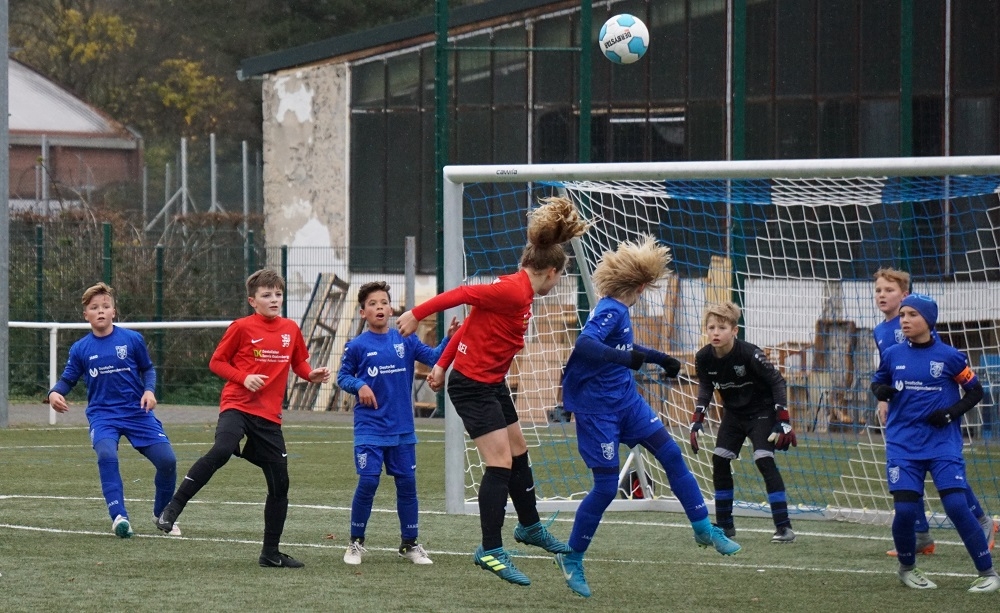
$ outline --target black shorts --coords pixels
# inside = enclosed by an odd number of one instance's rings
[[[724,411],[716,439],[716,448],[730,452],[733,458],[738,457],[741,448],[745,440],[749,438],[755,451],[765,451],[774,453],[774,444],[767,440],[776,422],[776,414],[772,408],[766,407],[752,413],[742,414],[731,411]]]
[[[270,463],[287,463],[287,452],[280,424],[236,409],[225,409],[220,413],[216,433],[217,441],[221,435],[229,439],[237,441],[233,454],[259,466]],[[245,436],[246,442],[240,451],[239,442]]]
[[[448,380],[448,394],[470,438],[474,439],[494,431],[504,429],[508,426],[518,422],[518,416],[506,382],[488,384],[473,380],[453,369]]]

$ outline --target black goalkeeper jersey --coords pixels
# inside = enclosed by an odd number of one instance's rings
[[[695,359],[696,372],[699,380],[697,406],[709,407],[715,389],[720,392],[724,409],[742,415],[749,415],[765,408],[773,410],[775,404],[786,405],[787,401],[785,380],[759,347],[736,338],[734,348],[723,358],[715,357],[712,345],[707,345],[697,352]]]

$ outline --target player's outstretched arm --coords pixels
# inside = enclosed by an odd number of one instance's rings
[[[418,326],[419,322],[410,310],[405,312],[397,318],[396,326],[399,331],[403,336],[408,336],[414,333]]]
[[[329,381],[331,377],[331,372],[329,368],[325,367],[322,367],[311,370],[308,375],[308,380],[314,383],[325,383]]]

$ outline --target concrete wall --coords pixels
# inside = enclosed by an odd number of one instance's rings
[[[263,81],[263,135],[265,235],[268,247],[288,246],[329,249],[331,269],[340,261],[332,249],[349,246],[349,139],[350,81],[347,66],[343,64],[324,64],[270,75]],[[315,268],[307,272],[303,262],[289,261],[288,298],[308,298],[315,283]],[[289,313],[290,318],[297,319],[302,313]],[[317,250],[310,249],[314,258]]]

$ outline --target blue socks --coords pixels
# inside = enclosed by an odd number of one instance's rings
[[[587,550],[598,527],[604,512],[617,495],[618,481],[617,472],[594,471],[594,484],[591,490],[581,502],[577,510],[568,544],[575,552],[583,552]]]
[[[124,503],[124,496],[123,485],[119,469],[118,450],[118,442],[113,439],[101,439],[94,444],[94,449],[97,455],[97,463],[100,477],[102,492],[104,496],[109,514],[112,520],[119,515],[127,516]]]

